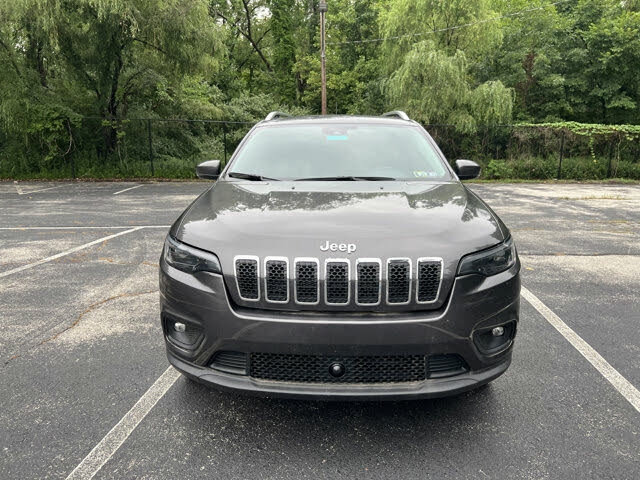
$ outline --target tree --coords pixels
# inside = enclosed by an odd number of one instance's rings
[[[328,108],[329,112],[362,114],[371,113],[379,113],[383,106],[383,96],[381,86],[380,60],[379,55],[380,43],[367,41],[379,37],[378,22],[378,10],[381,0],[362,0],[355,2],[348,0],[331,0],[326,18],[327,50],[326,48]],[[316,21],[318,14],[313,14],[310,26],[313,40],[304,54],[300,55],[296,68],[302,82],[305,86],[302,97],[303,104],[316,111],[320,111],[320,88],[319,27]]]
[[[583,0],[573,9],[566,12],[572,23],[568,33],[558,40],[565,54],[557,67],[566,79],[566,96],[573,109],[571,119],[586,122],[611,123],[636,123],[640,121],[638,106],[640,101],[640,91],[638,79],[638,72],[640,68],[640,15],[637,2],[619,2],[611,0]]]
[[[8,88],[1,91],[4,108],[1,114],[4,126],[28,134],[47,144],[47,155],[59,153],[59,144],[70,143],[71,122],[78,123],[81,116],[97,116],[103,119],[103,155],[113,152],[118,148],[119,126],[126,117],[130,108],[138,108],[154,96],[158,83],[177,84],[184,76],[184,72],[207,73],[215,69],[222,45],[216,26],[207,14],[206,6],[197,0],[113,0],[109,1],[87,0],[19,0],[2,8],[11,22],[0,31],[3,52],[2,61],[13,65],[12,87],[22,95],[14,95]]]
[[[272,71],[272,65],[264,50],[263,42],[271,29],[265,19],[267,11],[267,0],[212,0],[210,4],[209,13],[215,20],[220,19],[233,30],[246,39],[251,46],[253,50],[259,57],[268,71]]]
[[[380,8],[380,31],[387,40],[384,44],[383,55],[388,73],[397,69],[402,62],[404,57],[415,43],[427,40],[433,43],[434,48],[441,49],[453,56],[459,50],[465,52],[466,57],[474,61],[480,57],[490,53],[500,44],[502,33],[497,23],[489,20],[499,14],[493,10],[490,0],[390,0],[386,6]],[[463,28],[458,27],[468,25]]]
[[[485,125],[510,122],[512,110],[512,91],[504,86],[500,81],[487,82],[474,88],[470,82],[466,55],[460,50],[449,56],[446,51],[437,49],[433,42],[424,41],[416,44],[406,56],[403,63],[392,75],[387,85],[389,97],[390,107],[405,109],[413,118],[424,123],[435,123],[454,124],[462,131],[474,131],[478,124]]]
[[[271,18],[270,22],[273,39],[273,67],[276,74],[276,87],[279,94],[280,98],[293,104],[296,104],[296,79],[294,75],[293,68],[296,61],[296,50],[294,36],[294,0],[270,0]]]

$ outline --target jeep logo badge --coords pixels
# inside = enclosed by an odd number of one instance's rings
[[[329,251],[334,252],[338,251],[343,252],[352,253],[356,251],[356,245],[352,243],[331,243],[327,240],[324,244],[320,246],[321,251]]]

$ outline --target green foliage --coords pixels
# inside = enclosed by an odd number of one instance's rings
[[[436,123],[453,124],[463,131],[474,131],[478,124],[488,125],[509,122],[511,118],[512,104],[512,92],[499,81],[485,83],[473,88],[470,82],[466,55],[459,49],[450,57],[445,50],[438,50],[433,43],[424,41],[416,44],[406,56],[404,62],[391,77],[388,83],[390,105],[397,106],[404,109],[414,118],[425,123]]]
[[[548,180],[556,179],[558,168],[558,160],[553,158],[531,157],[527,157],[514,160],[490,160],[483,169],[481,178],[503,180],[507,179]],[[597,158],[595,162],[591,157],[573,157],[562,160],[562,178],[578,180],[603,180],[611,177],[608,171],[608,162],[606,158]],[[640,163],[636,162],[625,161],[619,163],[613,176],[623,178],[640,180]]]
[[[384,53],[386,60],[386,70],[389,74],[400,66],[404,57],[416,42],[432,41],[436,48],[452,56],[458,51],[464,51],[467,57],[474,60],[486,54],[498,45],[503,35],[498,23],[487,21],[498,14],[492,9],[491,0],[394,0],[380,5],[380,22],[383,35],[391,39],[384,44]],[[451,28],[466,24],[476,24],[465,28]]]
[[[295,79],[293,75],[293,66],[296,59],[295,50],[293,20],[294,4],[294,0],[270,0],[271,20],[271,29],[274,40],[273,53],[273,66],[277,79],[277,87],[281,98],[288,99],[295,99],[296,95],[296,86]]]
[[[530,128],[570,132],[574,134],[590,137],[600,136],[612,138],[615,137],[623,137],[629,140],[640,139],[640,125],[623,125],[601,124],[586,124],[575,122],[555,122],[551,123],[528,124],[524,123],[517,125],[521,128]]]
[[[248,125],[165,121],[160,119],[259,121],[270,110],[283,110],[302,115],[320,112],[319,12],[318,0],[0,0],[0,164],[0,177],[70,176],[72,161],[78,176],[141,176],[150,174],[147,119],[153,119],[151,131],[156,174],[191,176],[196,161],[228,155],[245,133]],[[387,109],[401,108],[423,123],[455,125],[429,128],[449,157],[472,157],[486,163],[486,174],[499,179],[514,175],[547,179],[557,174],[556,162],[564,140],[565,174],[598,178],[602,175],[635,175],[640,156],[640,3],[636,0],[578,0],[550,5],[548,0],[331,0],[326,18],[328,112],[351,114],[378,114]]]

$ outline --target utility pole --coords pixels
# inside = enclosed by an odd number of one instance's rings
[[[326,1],[319,1],[319,8],[321,20],[321,85],[322,83],[321,92],[321,100],[322,104],[321,111],[322,115],[326,115],[327,111],[326,79],[325,56],[325,14],[328,10],[328,5]]]

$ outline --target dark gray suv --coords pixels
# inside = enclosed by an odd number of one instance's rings
[[[221,173],[219,161],[208,161],[196,167],[199,177],[218,180],[191,204],[171,228],[163,250],[160,273],[161,319],[170,363],[188,377],[221,388],[266,395],[334,399],[394,399],[436,397],[465,391],[490,382],[508,369],[519,316],[520,264],[510,232],[495,213],[459,180],[478,176],[480,169],[473,161],[457,160],[453,170],[429,134],[402,112],[390,112],[379,117],[328,116],[292,117],[274,111],[249,131]]]

